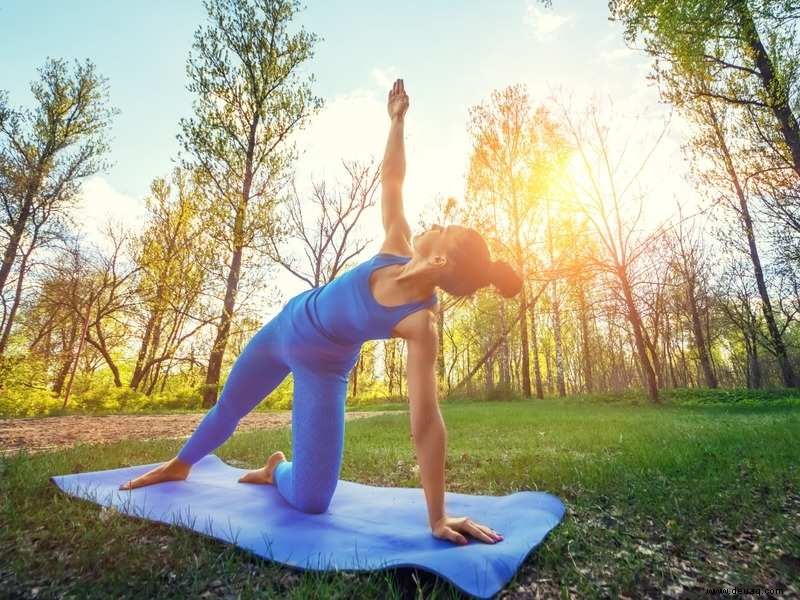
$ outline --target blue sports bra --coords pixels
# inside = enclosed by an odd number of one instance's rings
[[[378,303],[370,290],[369,281],[371,274],[377,269],[392,264],[406,264],[411,257],[395,255],[381,252],[342,274],[324,285],[302,293],[303,298],[298,298],[305,306],[305,313],[316,329],[329,340],[342,344],[360,344],[367,340],[380,339],[390,339],[394,326],[406,316],[418,310],[435,304],[438,300],[435,291],[428,299],[394,306],[386,306]]]

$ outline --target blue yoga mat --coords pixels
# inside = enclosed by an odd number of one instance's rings
[[[131,490],[118,490],[119,485],[144,473],[161,463],[51,477],[51,481],[68,494],[116,509],[121,513],[163,523],[178,525],[238,546],[267,559],[307,570],[376,570],[398,567],[416,567],[437,574],[466,593],[482,598],[491,597],[507,584],[526,557],[561,520],[565,510],[560,498],[545,492],[524,491],[505,496],[471,495],[447,492],[446,501],[447,514],[469,517],[504,534],[504,540],[492,545],[469,538],[469,544],[461,546],[431,536],[423,492],[421,488],[384,488],[340,480],[327,512],[320,514],[305,514],[291,507],[271,485],[243,484],[236,480],[248,470],[230,466],[211,453],[196,463],[186,481],[168,482]]]

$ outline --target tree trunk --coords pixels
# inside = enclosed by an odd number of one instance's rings
[[[20,242],[26,226],[27,222],[31,215],[33,200],[40,186],[40,177],[35,177],[29,186],[19,215],[14,225],[11,235],[5,248],[2,265],[0,265],[0,290],[4,289],[9,275],[16,257]]]
[[[539,400],[544,398],[538,342],[538,330],[536,315],[535,311],[536,307],[536,302],[532,300],[529,309],[531,320],[531,340],[533,357],[536,395]]]
[[[510,390],[510,361],[508,340],[504,335],[501,338],[499,365],[500,369],[500,385],[503,390]],[[505,302],[500,301],[500,313],[502,328],[506,330],[506,324],[507,320],[506,313],[506,307]]]
[[[76,355],[74,359],[72,368],[65,392],[62,409],[66,408],[70,395],[75,375],[78,365],[80,357],[84,347],[87,334],[93,299],[90,290],[89,298],[89,302],[83,322],[82,330]]]
[[[757,340],[755,334],[751,335],[748,331],[743,331],[746,351],[747,353],[747,381],[749,389],[760,389],[762,386],[762,377],[757,348]]]
[[[56,395],[57,397],[60,396],[72,363],[72,349],[78,334],[77,331],[77,325],[74,320],[70,320],[71,325],[70,330],[70,335],[69,340],[66,345],[65,352],[68,356],[63,362],[61,368],[58,372],[53,383],[52,390]]]
[[[520,329],[521,334],[520,338],[522,354],[521,358],[522,382],[523,394],[525,398],[532,398],[530,373],[528,337],[527,304],[526,286],[522,285],[521,291],[519,311]]]
[[[779,125],[782,134],[791,154],[795,170],[800,177],[800,127],[789,103],[789,93],[788,86],[776,77],[771,60],[761,40],[752,15],[746,0],[737,0],[734,5],[735,10],[739,19],[740,30],[746,43],[753,54],[754,60],[771,109]]]
[[[242,184],[241,197],[241,203],[237,208],[235,216],[232,240],[233,253],[232,260],[227,280],[225,299],[216,338],[209,357],[209,363],[203,391],[203,408],[211,408],[216,402],[222,363],[228,339],[240,279],[242,258],[244,247],[244,230],[247,207],[249,203],[253,177],[253,168],[256,134],[260,119],[260,115],[255,115],[250,125],[248,144],[244,162],[245,170]]]
[[[145,374],[144,363],[149,350],[149,346],[156,317],[154,313],[151,313],[148,319],[138,353],[134,369],[129,386],[132,390],[138,390],[140,384]]]
[[[553,316],[555,351],[556,373],[556,383],[559,396],[563,398],[566,394],[564,375],[564,365],[562,341],[561,320],[560,316],[559,301],[557,293],[556,282],[552,281],[552,288]]]
[[[592,366],[592,358],[590,352],[590,343],[588,322],[587,315],[588,310],[586,302],[585,292],[582,284],[578,284],[578,295],[579,315],[581,335],[581,348],[583,368],[584,388],[585,392],[591,394],[594,390]]]
[[[762,310],[774,349],[775,354],[780,366],[783,380],[785,387],[794,387],[794,373],[788,358],[787,351],[781,334],[778,329],[767,288],[756,242],[752,220],[747,199],[738,177],[723,134],[715,112],[711,104],[707,102],[707,107],[724,160],[728,174],[731,179],[739,203],[741,223],[747,239],[749,252],[761,301]]]
[[[633,329],[635,346],[639,359],[639,366],[641,379],[650,400],[654,403],[660,403],[660,401],[655,373],[649,359],[642,330],[643,325],[638,311],[635,305],[627,276],[623,271],[619,275],[621,285],[626,304],[628,319]]]
[[[22,293],[25,271],[27,267],[27,263],[29,256],[33,249],[35,242],[35,237],[29,251],[23,254],[19,275],[17,282],[14,299],[3,329],[2,336],[0,336],[0,356],[3,356],[6,348],[15,316],[20,303]]]
[[[718,383],[717,378],[713,370],[711,363],[707,344],[705,338],[695,295],[695,282],[691,280],[687,286],[687,300],[689,305],[695,344],[698,354],[699,359],[706,383],[709,388],[718,388]]]
[[[486,383],[485,388],[485,396],[490,397],[495,389],[494,372],[494,361],[492,358],[488,358],[484,366],[485,368],[485,379]]]
[[[362,363],[363,359],[362,353],[359,351],[359,357],[355,365],[351,371],[351,379],[352,383],[351,392],[351,397],[355,398],[357,394],[358,384],[358,377],[360,369],[359,368]]]
[[[217,333],[209,358],[209,362],[203,392],[203,408],[209,408],[216,403],[222,363],[224,353],[228,340],[240,275],[243,249],[240,242],[235,244],[232,260],[229,271],[223,308]],[[236,213],[235,229],[239,234],[240,241],[244,218],[243,208]]]
[[[87,339],[100,353],[103,357],[112,373],[114,381],[116,387],[122,387],[122,384],[119,370],[106,346],[105,340],[102,336],[102,331],[100,325],[100,320],[98,319],[95,323],[95,329],[99,340],[96,342],[87,335]]]

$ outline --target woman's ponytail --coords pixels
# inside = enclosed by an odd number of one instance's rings
[[[522,283],[522,279],[512,267],[506,262],[501,260],[499,261],[491,261],[489,268],[489,280],[503,297],[510,298],[521,292]]]

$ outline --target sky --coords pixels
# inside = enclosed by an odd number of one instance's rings
[[[381,159],[388,129],[385,98],[393,79],[402,77],[411,102],[406,121],[407,175],[405,185],[406,214],[413,230],[424,207],[438,196],[463,198],[465,172],[471,144],[466,127],[469,107],[487,101],[493,90],[519,83],[526,85],[534,103],[545,102],[551,94],[571,94],[576,106],[593,95],[612,99],[617,132],[626,130],[646,141],[656,136],[669,109],[658,101],[658,94],[646,78],[651,65],[648,56],[625,47],[620,25],[608,21],[607,4],[598,0],[554,0],[550,9],[533,0],[380,2],[361,0],[309,0],[295,21],[321,38],[303,72],[314,73],[313,93],[324,99],[324,107],[295,138],[302,155],[295,167],[298,183],[314,177],[342,178],[341,159]],[[178,154],[179,119],[192,115],[192,95],[187,91],[186,62],[195,29],[206,19],[200,0],[141,1],[134,3],[117,0],[1,0],[0,5],[0,90],[6,90],[13,106],[27,106],[32,102],[29,86],[46,57],[89,58],[109,80],[112,105],[120,110],[111,130],[110,168],[84,181],[81,194],[81,219],[88,239],[99,239],[100,225],[109,218],[126,223],[140,223],[145,214],[143,200],[154,177],[168,175]],[[679,126],[672,126],[653,161],[651,177],[656,193],[648,208],[662,212],[675,204],[669,199],[688,195]],[[275,280],[284,300],[303,290],[305,285],[284,271]],[[381,231],[379,203],[365,218],[366,231]],[[376,252],[383,236],[371,240],[366,252]],[[629,115],[645,113],[644,125]],[[264,304],[264,318],[276,310]]]

